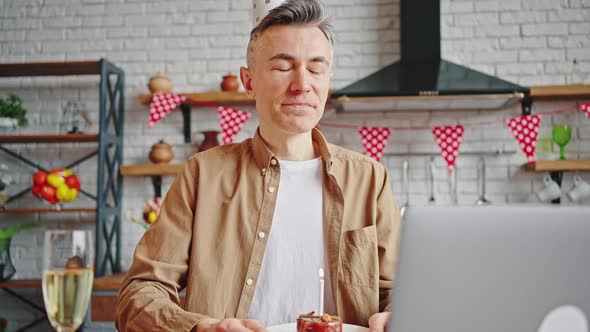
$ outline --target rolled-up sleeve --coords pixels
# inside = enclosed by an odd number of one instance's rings
[[[185,288],[193,226],[197,183],[198,179],[196,175],[198,171],[195,160],[189,160],[181,173],[177,176],[163,201],[158,219],[146,232],[138,244],[134,253],[133,262],[120,289],[116,311],[116,326],[119,331],[190,331],[205,316],[183,310],[180,305],[179,289]]]

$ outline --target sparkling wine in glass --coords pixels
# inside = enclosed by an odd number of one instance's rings
[[[87,311],[92,289],[94,272],[93,268],[94,258],[94,249],[91,231],[85,230],[65,230],[49,230],[45,232],[44,255],[44,262],[42,284],[45,307],[49,320],[54,329],[59,332],[75,331],[82,323]]]
[[[554,141],[560,148],[560,160],[566,160],[565,153],[565,147],[569,142],[571,138],[571,127],[567,125],[554,125],[552,131],[552,136]]]

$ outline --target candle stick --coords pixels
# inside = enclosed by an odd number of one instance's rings
[[[322,316],[324,313],[324,272],[322,268],[320,268],[319,271],[320,283],[319,310],[319,316]]]

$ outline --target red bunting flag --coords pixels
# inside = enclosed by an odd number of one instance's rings
[[[589,119],[590,119],[590,103],[587,103],[579,105],[579,109],[584,112]]]
[[[164,118],[167,114],[173,110],[180,104],[186,100],[186,97],[178,94],[170,93],[157,93],[153,95],[150,107],[150,118],[147,127],[150,128],[154,126],[157,122]]]
[[[435,137],[437,144],[440,148],[442,157],[444,158],[446,162],[448,167],[449,173],[453,172],[455,168],[455,164],[458,158],[459,154],[459,149],[462,142],[462,138],[464,133],[464,127],[461,125],[457,125],[455,126],[438,126],[433,129],[432,132]]]
[[[226,144],[232,143],[236,136],[242,129],[245,123],[251,116],[250,112],[234,109],[223,106],[219,106],[218,109],[219,120],[221,128],[223,135],[223,143]]]
[[[522,149],[525,154],[530,165],[534,165],[534,156],[539,129],[541,122],[541,115],[526,115],[506,120],[506,123],[511,130],[516,140],[519,142]]]
[[[391,130],[389,128],[375,127],[363,127],[358,131],[361,136],[363,145],[366,151],[366,155],[373,158],[378,161],[380,161],[383,155],[383,152],[386,146],[388,138],[391,134]]]

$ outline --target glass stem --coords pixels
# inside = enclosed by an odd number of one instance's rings
[[[566,159],[565,156],[565,145],[560,145],[560,158],[561,160],[565,160]]]

